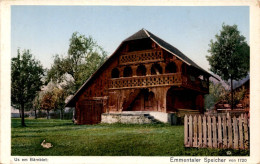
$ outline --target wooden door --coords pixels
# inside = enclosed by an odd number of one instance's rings
[[[84,100],[79,103],[80,117],[80,124],[96,124],[101,122],[101,115],[103,112],[103,101],[101,100]]]

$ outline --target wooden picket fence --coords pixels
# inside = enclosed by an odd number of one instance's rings
[[[245,149],[249,149],[249,119],[247,114],[241,114],[238,118],[236,117],[231,118],[229,115],[225,116],[218,116],[192,115],[188,115],[190,116],[185,115],[184,120],[184,143],[185,147],[194,147],[203,148],[207,147],[210,148],[220,148]]]

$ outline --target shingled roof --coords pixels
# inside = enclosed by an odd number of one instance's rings
[[[123,42],[134,40],[142,39],[149,38],[149,34],[148,36],[146,32],[145,31],[147,30],[144,29],[142,29],[140,30],[134,34],[124,40]]]
[[[122,41],[122,42],[115,51],[106,61],[89,79],[85,82],[75,94],[68,102],[65,106],[72,106],[72,103],[76,98],[82,90],[83,88],[87,86],[87,85],[95,75],[99,72],[100,68],[104,67],[111,59],[116,53],[119,48],[123,45],[123,43],[134,40],[137,40],[149,38],[152,40],[159,46],[163,49],[175,56],[190,66],[192,66],[217,79],[218,81],[218,79],[200,67],[176,48],[153,34],[147,30],[143,28],[134,34]]]

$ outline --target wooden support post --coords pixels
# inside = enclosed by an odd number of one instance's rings
[[[133,77],[136,77],[137,75],[137,67],[139,66],[135,65],[132,65],[131,68],[133,72]]]
[[[162,67],[162,74],[166,74],[165,73],[166,64],[164,62],[160,62],[160,66]]]
[[[126,67],[120,67],[119,69],[119,73],[120,75],[118,76],[123,77],[124,72],[124,68]]]
[[[152,64],[148,63],[150,64],[145,64],[146,70],[147,70],[146,75],[151,75],[151,70]]]
[[[182,61],[177,59],[178,60],[174,60],[175,64],[176,64],[177,70],[175,71],[180,72],[181,72],[181,68],[183,63]]]

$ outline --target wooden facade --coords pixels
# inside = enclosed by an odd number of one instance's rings
[[[210,74],[205,71],[197,65],[177,49],[146,30],[142,29],[122,42],[117,49],[109,58],[83,85],[75,94],[73,98],[65,105],[69,107],[75,107],[75,119],[77,124],[93,124],[101,122],[101,113],[119,113],[125,111],[154,111],[168,113],[176,113],[187,110],[192,110],[202,114],[204,110],[204,95],[208,93],[209,89],[209,78]]]

